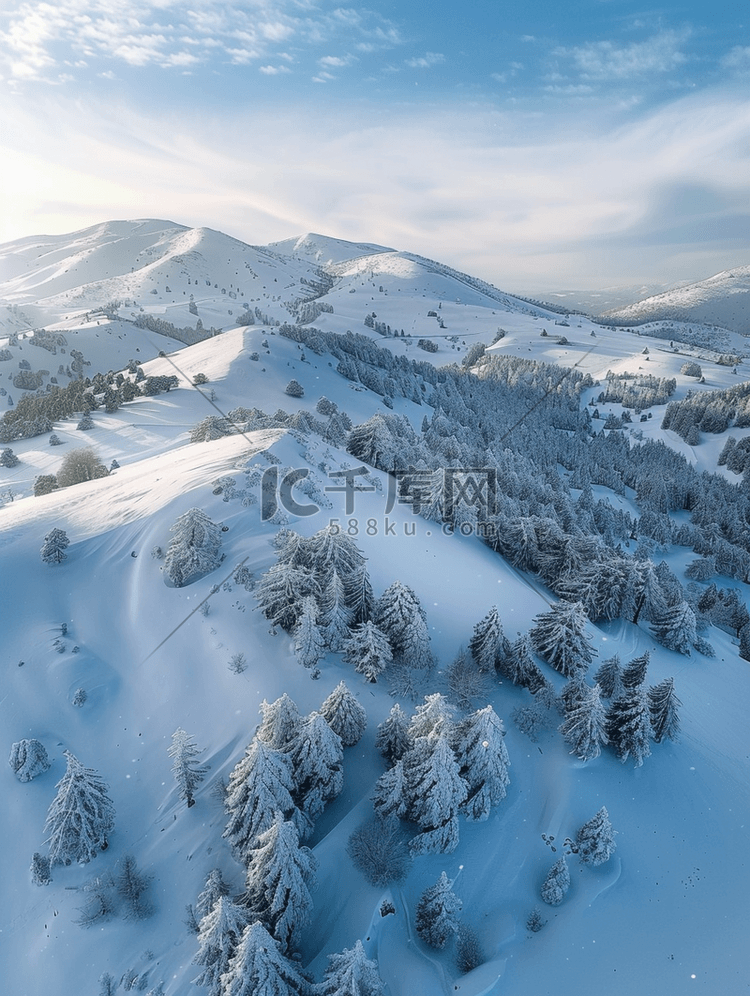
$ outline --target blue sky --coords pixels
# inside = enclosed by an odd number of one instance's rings
[[[695,279],[750,260],[750,12],[740,2],[683,3],[651,8],[625,0],[531,1],[525,5],[483,1],[414,3],[377,0],[364,6],[344,6],[325,0],[252,0],[248,2],[157,0],[6,0],[0,11],[0,143],[3,181],[0,196],[0,242],[32,234],[70,231],[111,218],[158,217],[217,228],[250,243],[263,243],[308,231],[420,251],[519,292],[560,287],[586,288]]]

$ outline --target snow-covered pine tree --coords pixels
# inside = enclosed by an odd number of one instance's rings
[[[395,656],[401,657],[408,666],[415,668],[428,667],[432,660],[429,635],[426,625],[426,615],[417,596],[411,588],[397,580],[388,587],[378,601],[375,610],[375,622],[379,629],[386,635]]]
[[[43,545],[41,549],[41,558],[44,563],[53,564],[58,564],[63,562],[67,557],[65,551],[69,544],[69,538],[64,530],[58,528],[54,528],[45,536]]]
[[[578,706],[587,700],[590,690],[585,678],[585,673],[581,671],[576,671],[562,688],[559,697],[559,705],[561,705],[566,716]]]
[[[221,976],[220,991],[221,996],[311,996],[312,988],[296,963],[283,955],[281,947],[260,921],[247,926],[235,951],[226,972]]]
[[[695,612],[684,599],[677,603],[668,607],[657,619],[652,626],[652,632],[656,640],[668,649],[684,654],[689,656],[698,639]]]
[[[531,656],[531,643],[528,633],[520,634],[516,641],[512,643],[509,650],[499,662],[498,669],[502,675],[521,687],[532,689],[532,686],[537,684],[541,676],[540,669]]]
[[[372,621],[368,621],[355,627],[344,644],[344,662],[354,665],[356,671],[364,675],[373,684],[393,660],[391,648],[387,638]]]
[[[566,709],[566,718],[559,728],[570,749],[570,753],[575,755],[579,760],[586,761],[596,758],[601,752],[601,746],[608,742],[606,727],[606,712],[601,701],[600,687],[597,683],[592,689],[585,685],[587,692],[585,698],[574,703],[570,709]]]
[[[85,768],[71,752],[66,750],[67,768],[63,777],[57,785],[57,794],[49,808],[44,828],[49,846],[50,864],[66,864],[87,862],[101,850],[107,848],[108,838],[114,827],[114,806],[107,793],[108,786],[94,769]]]
[[[300,615],[294,633],[294,647],[296,656],[299,663],[306,668],[313,669],[317,664],[325,650],[324,639],[319,626],[319,608],[316,600],[313,596],[309,595],[302,598]]]
[[[444,695],[440,693],[435,693],[425,696],[423,704],[416,707],[415,712],[410,721],[408,732],[413,742],[419,737],[425,737],[433,733],[448,735],[449,739],[453,733],[454,708]]]
[[[372,798],[374,807],[379,816],[383,817],[394,816],[401,818],[406,817],[409,807],[409,802],[405,785],[403,761],[400,759],[377,779]]]
[[[650,687],[647,693],[651,726],[654,740],[659,743],[666,738],[676,741],[679,728],[679,715],[678,710],[682,703],[674,692],[674,678],[670,677],[656,685]]]
[[[256,736],[270,747],[280,750],[287,751],[293,740],[302,721],[296,704],[285,691],[279,698],[270,703],[263,699],[260,708],[262,721],[256,732]]]
[[[544,902],[553,906],[557,906],[561,904],[570,885],[570,876],[565,855],[563,854],[555,863],[550,870],[541,888],[541,897]]]
[[[375,600],[369,576],[364,563],[354,569],[351,575],[344,580],[346,603],[352,613],[352,624],[358,625],[368,621],[374,613]]]
[[[630,690],[640,687],[644,683],[650,658],[650,654],[648,649],[644,654],[631,660],[622,670],[621,681],[623,689]]]
[[[647,696],[641,686],[629,691],[624,690],[622,694],[612,702],[607,713],[606,728],[607,735],[620,760],[624,763],[629,757],[633,758],[636,767],[641,766],[644,759],[650,755],[650,720]]]
[[[196,900],[194,913],[198,920],[202,920],[213,908],[221,896],[228,896],[230,891],[229,884],[225,882],[219,868],[210,870],[203,889]]]
[[[296,626],[302,609],[302,599],[308,595],[319,597],[320,591],[316,580],[307,567],[299,567],[285,561],[281,561],[273,566],[263,575],[255,589],[255,595],[258,601],[258,606],[274,627],[279,626],[288,632],[292,632]]]
[[[352,949],[346,949],[341,953],[327,956],[329,963],[325,973],[325,978],[315,989],[316,996],[385,996],[385,988],[379,975],[377,961],[367,959],[361,940],[358,939]]]
[[[552,606],[551,610],[536,617],[534,626],[530,631],[530,637],[533,649],[553,667],[565,676],[570,678],[576,670],[585,671],[593,658],[592,646],[585,633],[585,629],[587,621],[583,606],[580,602],[570,603],[561,601]]]
[[[146,896],[152,877],[139,871],[136,860],[133,855],[125,855],[116,865],[115,885],[118,896],[125,905],[126,909],[125,915],[126,919],[141,920],[153,915],[153,906]]]
[[[313,905],[310,889],[313,885],[317,862],[310,849],[299,844],[299,836],[294,823],[284,820],[282,813],[277,813],[271,826],[260,835],[257,845],[251,852],[246,876],[246,897],[248,909],[262,922],[279,943],[284,953],[294,950],[301,929],[311,920]]]
[[[594,817],[582,825],[577,832],[576,836],[577,852],[581,860],[586,864],[596,866],[606,862],[614,852],[616,848],[614,837],[616,833],[613,829],[609,819],[606,807],[601,807]]]
[[[391,709],[389,715],[378,727],[375,743],[377,749],[391,766],[400,759],[412,744],[412,739],[408,732],[409,722],[408,718],[397,702]]]
[[[341,739],[331,728],[321,714],[313,711],[300,725],[293,741],[288,750],[294,781],[293,801],[312,824],[328,802],[339,794],[343,786],[343,749]]]
[[[459,709],[466,710],[470,709],[474,699],[486,696],[487,683],[488,677],[486,672],[480,670],[473,657],[461,648],[457,655],[448,667],[448,681],[451,697]]]
[[[490,704],[465,718],[457,727],[453,739],[454,749],[461,775],[467,786],[468,795],[459,808],[469,820],[482,821],[488,818],[491,808],[496,805],[505,797],[510,778],[508,772],[510,761],[504,740],[505,734],[502,722]]]
[[[494,674],[498,659],[506,657],[510,647],[504,634],[497,606],[493,606],[485,617],[475,625],[472,637],[469,642],[469,649],[480,670],[488,674]]]
[[[246,867],[261,833],[269,828],[278,812],[295,822],[295,807],[292,799],[293,781],[289,756],[259,738],[255,738],[248,746],[243,757],[231,772],[225,796],[225,809],[229,817],[223,836],[227,839],[236,858]]]
[[[245,906],[236,904],[227,895],[220,895],[212,906],[201,919],[199,928],[198,939],[199,950],[192,961],[203,969],[193,983],[208,988],[208,996],[223,996],[222,975],[228,971],[231,959],[239,944],[249,919],[249,912]]]
[[[653,563],[650,559],[641,560],[637,558],[634,562],[636,570],[635,598],[636,602],[635,611],[632,620],[636,625],[641,617],[646,620],[653,621],[659,618],[666,608],[666,602],[662,582]]]
[[[442,949],[459,928],[459,918],[463,903],[453,891],[453,883],[443,871],[437,882],[423,892],[416,909],[415,923],[417,932],[424,941],[432,947]]]
[[[622,679],[619,655],[615,654],[613,657],[606,659],[594,674],[593,680],[600,685],[601,694],[604,698],[613,699],[617,697],[622,690]]]
[[[204,779],[209,767],[205,765],[198,764],[196,759],[204,752],[198,748],[193,739],[184,729],[178,728],[172,735],[172,742],[168,750],[168,754],[173,760],[172,771],[178,786],[180,797],[186,801],[189,809],[195,804],[194,794],[198,786]]]
[[[347,687],[344,681],[341,681],[322,704],[319,711],[334,732],[340,736],[343,747],[350,747],[359,742],[367,726],[367,718],[366,711]]]
[[[331,574],[329,583],[325,587],[321,586],[320,621],[321,631],[326,648],[338,653],[344,648],[351,635],[350,626],[353,616],[353,612],[346,603],[346,597],[344,584],[338,571],[334,569]]]
[[[434,732],[428,736],[418,737],[402,760],[409,819],[418,824],[421,832],[410,841],[411,854],[442,853],[453,851],[458,844],[459,838],[458,816],[460,807],[467,795],[467,787],[460,775],[459,767],[447,736]]]
[[[221,526],[216,524],[201,509],[191,508],[180,516],[171,528],[173,536],[167,549],[163,571],[176,588],[187,584],[198,575],[203,575],[215,569],[221,561]]]

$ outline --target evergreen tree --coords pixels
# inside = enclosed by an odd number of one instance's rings
[[[403,762],[400,758],[377,780],[372,798],[374,807],[379,816],[383,817],[394,816],[401,818],[405,818],[409,809],[409,803],[404,775],[404,767]]]
[[[364,675],[373,684],[393,660],[391,648],[386,637],[370,619],[364,623],[355,627],[344,644],[344,662],[354,665],[356,671]]]
[[[474,628],[473,635],[469,642],[469,649],[479,668],[486,673],[494,673],[498,659],[506,656],[510,648],[504,634],[497,607],[493,606],[490,611]]]
[[[367,622],[372,616],[375,606],[375,599],[365,563],[355,568],[351,574],[344,580],[346,603],[352,614],[352,624],[357,625]]]
[[[462,907],[462,902],[453,891],[451,882],[443,870],[439,879],[435,884],[424,891],[417,905],[415,920],[417,932],[424,941],[432,947],[439,949],[444,948],[449,939],[459,931],[459,917]]]
[[[331,574],[330,581],[324,588],[321,584],[320,626],[325,646],[335,652],[340,652],[346,645],[351,636],[350,625],[354,614],[346,602],[345,586],[338,572],[335,568]]]
[[[413,590],[399,581],[395,581],[386,590],[377,603],[375,614],[375,622],[379,629],[386,635],[394,654],[402,658],[410,667],[417,668],[427,667],[431,663],[430,640],[426,625],[426,614]]]
[[[666,601],[662,581],[652,560],[635,560],[636,573],[635,592],[636,606],[632,621],[637,624],[641,617],[650,621],[657,620],[666,608]]]
[[[224,881],[221,871],[217,868],[211,870],[207,876],[205,885],[198,897],[195,904],[195,915],[200,921],[210,912],[221,897],[229,895],[230,889],[229,885]]]
[[[561,904],[570,885],[570,876],[565,855],[563,854],[555,863],[550,870],[541,888],[541,897],[544,902],[553,906],[557,906]]]
[[[247,926],[226,971],[221,977],[220,996],[310,996],[312,989],[295,962],[285,957],[281,947],[260,921]]]
[[[295,632],[294,649],[299,663],[309,669],[314,668],[325,651],[324,640],[318,624],[319,611],[316,599],[309,595],[302,598],[301,603],[301,609]]]
[[[631,660],[622,671],[621,682],[623,689],[628,690],[632,690],[639,687],[644,683],[650,658],[650,654],[647,650],[644,654]]]
[[[271,826],[259,836],[257,846],[251,851],[246,881],[248,907],[278,941],[283,951],[287,952],[294,949],[301,930],[309,921],[312,915],[313,902],[309,891],[313,883],[317,862],[309,847],[300,847],[298,831],[292,822],[284,821],[282,813],[277,813]]]
[[[652,632],[656,640],[667,648],[689,656],[697,640],[696,619],[694,611],[686,601],[682,600],[666,609],[652,626]]]
[[[648,689],[648,701],[651,727],[654,740],[659,743],[666,738],[676,741],[679,728],[679,718],[678,709],[682,704],[674,691],[674,682],[671,677]]]
[[[343,747],[350,747],[359,742],[366,728],[367,722],[366,711],[342,681],[325,700],[320,707],[320,713],[334,732],[340,736]]]
[[[40,854],[39,852],[34,852],[30,868],[33,884],[40,886],[49,884],[52,880],[49,858]]]
[[[590,688],[586,686],[587,692],[585,698],[579,700],[566,710],[566,717],[559,729],[570,748],[570,753],[575,755],[579,760],[587,761],[597,757],[601,752],[601,745],[606,744],[608,740],[606,729],[607,721],[606,712],[601,701],[600,688],[597,684]]]
[[[408,730],[409,735],[413,742],[419,737],[425,737],[433,733],[451,736],[453,730],[454,708],[442,693],[434,693],[425,697],[423,704],[416,707],[415,712],[411,719]]]
[[[192,962],[202,967],[202,971],[193,983],[208,988],[208,996],[223,996],[222,975],[228,971],[231,959],[241,939],[248,922],[249,912],[246,908],[235,903],[225,895],[220,895],[212,906],[201,919],[198,936],[199,949]]]
[[[404,756],[402,762],[409,818],[418,824],[421,832],[410,841],[410,847],[413,854],[450,852],[457,846],[459,838],[458,816],[460,807],[467,795],[467,787],[460,775],[458,764],[446,736],[434,732],[427,736],[416,738],[413,746]]]
[[[197,746],[192,738],[182,728],[178,728],[172,735],[172,742],[168,750],[168,755],[174,760],[172,770],[178,786],[180,797],[186,800],[188,809],[195,804],[194,794],[199,784],[203,781],[208,770],[208,766],[198,764],[196,760],[203,752]]]
[[[594,681],[599,684],[602,697],[613,699],[617,697],[622,690],[622,680],[619,655],[615,654],[613,657],[606,659],[594,674]]]
[[[505,734],[502,722],[490,704],[489,705],[469,716],[457,727],[454,739],[454,748],[461,775],[467,786],[468,794],[460,808],[469,820],[482,821],[488,818],[491,808],[496,805],[505,797],[510,778],[508,772],[510,762],[504,740]]]
[[[295,806],[292,798],[293,780],[288,756],[257,737],[247,747],[244,756],[231,772],[225,798],[225,809],[229,817],[224,835],[237,858],[245,867],[261,833],[268,829],[274,821],[276,812],[281,812],[285,819],[294,819]]]
[[[264,699],[261,704],[260,709],[263,719],[256,732],[257,738],[272,748],[279,750],[287,751],[294,739],[302,721],[296,704],[285,691],[280,697],[270,704]]]
[[[314,712],[301,723],[294,740],[288,750],[294,782],[293,800],[311,824],[324,808],[327,803],[339,794],[343,786],[343,751],[341,739],[331,728],[321,714]]]
[[[142,873],[138,870],[135,858],[131,855],[125,855],[122,860],[117,863],[117,873],[115,877],[115,885],[119,898],[126,906],[126,918],[137,920],[145,919],[153,913],[153,907],[146,895],[151,881],[151,876]]]
[[[529,634],[519,634],[518,638],[510,647],[509,651],[499,662],[498,668],[501,674],[519,686],[533,689],[543,677],[539,668],[531,656],[531,644]]]
[[[609,741],[614,747],[619,758],[624,763],[629,757],[633,758],[636,767],[641,766],[645,758],[650,755],[649,737],[650,733],[650,719],[647,698],[643,688],[639,687],[629,691],[625,691],[612,703],[607,713],[606,730]]]
[[[487,673],[479,669],[473,657],[461,649],[448,668],[448,685],[452,699],[460,709],[467,710],[471,708],[473,700],[478,697],[486,697]]]
[[[221,527],[215,523],[200,509],[191,508],[177,519],[171,529],[173,536],[168,547],[165,558],[164,571],[176,588],[186,584],[196,576],[210,572],[218,566],[222,558],[220,553],[221,539]]]
[[[581,603],[557,602],[548,613],[543,613],[535,618],[535,625],[530,632],[530,636],[533,648],[554,668],[567,677],[571,677],[576,670],[585,671],[593,658],[592,645],[585,635],[586,617]]]
[[[57,794],[49,808],[44,830],[48,835],[50,864],[66,864],[87,862],[108,845],[108,836],[114,828],[114,807],[107,793],[107,786],[95,770],[85,768],[73,754],[66,749],[67,771],[57,786]]]
[[[291,633],[295,628],[301,615],[303,598],[308,595],[318,597],[320,593],[317,582],[307,567],[296,567],[284,560],[274,565],[263,575],[255,589],[255,593],[259,607],[274,627],[278,626]]]
[[[613,829],[609,819],[606,807],[602,807],[593,818],[580,827],[576,835],[576,842],[580,859],[586,864],[596,866],[606,862],[617,848],[613,838],[616,833]]]
[[[397,702],[391,709],[388,716],[378,727],[375,743],[376,747],[390,765],[400,760],[412,744],[412,739],[408,731],[409,721],[406,715]]]
[[[367,959],[361,940],[357,940],[353,949],[346,949],[340,954],[329,955],[329,963],[323,982],[315,987],[316,996],[385,996],[385,989],[379,975],[377,962]]]
[[[54,528],[45,536],[43,545],[41,549],[41,558],[44,563],[52,564],[54,563],[58,564],[63,562],[67,557],[65,551],[69,544],[69,538],[64,530],[58,528]]]

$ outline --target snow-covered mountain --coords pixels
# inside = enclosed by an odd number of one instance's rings
[[[186,921],[215,868],[235,899],[256,895],[253,915],[277,925],[227,838],[226,785],[255,735],[265,703],[288,694],[304,717],[321,709],[343,681],[368,717],[363,737],[343,750],[343,786],[314,789],[308,740],[286,743],[294,805],[316,811],[305,842],[317,862],[310,917],[301,916],[290,964],[320,982],[331,954],[361,948],[376,963],[386,996],[524,996],[528,993],[740,992],[745,983],[743,862],[750,801],[745,765],[750,631],[745,607],[750,558],[747,542],[747,339],[693,320],[615,329],[546,309],[414,253],[311,234],[259,248],[211,231],[150,220],[108,223],[67,236],[27,238],[0,247],[0,576],[4,668],[0,726],[10,758],[3,780],[0,971],[13,996],[135,990],[177,996],[223,991],[195,985],[200,939]],[[107,848],[85,864],[54,864],[43,886],[47,815],[69,763],[66,751],[102,777],[115,811]],[[405,876],[368,881],[347,850],[353,832],[364,834],[366,856],[374,790],[388,770],[408,814],[389,849],[416,840]],[[458,967],[456,938],[437,949],[417,927],[417,906],[445,871],[481,954]],[[397,659],[366,681],[359,652],[333,649],[331,615],[344,633],[369,615]],[[396,702],[429,749],[403,761],[405,793],[375,743]],[[616,850],[598,866],[582,860],[578,830],[604,807],[616,832]],[[169,751],[179,728],[195,739],[203,772],[190,807]],[[674,742],[651,724],[672,678],[681,733]],[[560,906],[542,901],[542,883],[564,854],[572,881]],[[129,854],[150,881],[141,907],[121,885]],[[72,451],[92,447],[91,479],[64,487]],[[468,761],[471,719],[489,706],[487,734]],[[590,731],[593,701],[601,694],[612,744]],[[475,773],[488,750],[497,771],[484,799]],[[420,789],[420,770],[441,757],[440,777]],[[508,750],[510,783],[503,782],[500,743]],[[619,671],[628,691],[604,686]],[[475,801],[452,815],[463,791]]]
[[[740,266],[719,273],[709,278],[647,297],[632,304],[604,312],[604,319],[613,319],[624,325],[660,320],[699,323],[718,326],[746,335],[750,334],[750,266]]]

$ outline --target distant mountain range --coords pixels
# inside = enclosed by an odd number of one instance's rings
[[[670,320],[715,325],[743,334],[750,334],[750,266],[743,266],[724,271],[709,278],[647,297],[632,304],[605,312],[603,317],[621,324],[632,325],[657,320]]]

